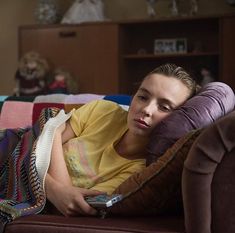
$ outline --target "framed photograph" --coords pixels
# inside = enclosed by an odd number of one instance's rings
[[[156,39],[154,42],[154,54],[171,53],[177,52],[176,51],[176,43],[175,39]]]
[[[176,39],[176,49],[177,53],[187,53],[187,39],[185,38],[178,38],[180,39]]]
[[[187,51],[187,40],[184,38],[176,38],[172,39],[156,39],[154,42],[154,54],[162,54],[179,53],[186,53]]]

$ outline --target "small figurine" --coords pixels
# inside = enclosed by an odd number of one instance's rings
[[[190,11],[190,15],[194,15],[198,13],[198,0],[191,0],[190,3],[191,4]]]
[[[16,83],[16,87],[13,93],[17,96],[34,96],[45,93],[44,92],[44,91],[47,75],[49,70],[49,66],[47,62],[39,53],[32,51],[27,53],[20,59],[18,68],[15,75]]]
[[[203,86],[208,83],[211,82],[215,81],[214,80],[214,78],[211,71],[207,68],[206,67],[202,67],[204,68],[201,68],[200,75],[201,73],[202,79],[200,85]]]
[[[192,16],[193,15],[197,14],[198,12],[198,0],[190,0],[186,1],[178,0],[171,0],[170,5],[169,4],[170,11],[172,16],[186,15],[188,14]],[[190,12],[186,13],[186,12],[184,13],[180,11],[182,10],[180,6],[183,4],[185,4],[187,2],[189,3],[187,4],[189,9],[187,10]]]
[[[151,18],[156,16],[155,5],[157,1],[158,0],[146,0],[147,4],[147,13],[150,18],[151,16]]]
[[[48,88],[48,92],[51,94],[56,93],[69,94],[73,94],[77,93],[77,85],[72,76],[69,72],[58,68],[58,70],[57,68],[52,76],[52,81],[49,83]]]
[[[174,17],[175,16],[179,15],[178,4],[178,0],[172,0],[171,5],[171,13]]]

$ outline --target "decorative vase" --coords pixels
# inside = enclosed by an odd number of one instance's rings
[[[178,1],[176,0],[172,0],[171,13],[173,16],[177,16],[179,14],[178,5]]]
[[[57,5],[56,0],[39,0],[35,11],[35,16],[36,20],[38,23],[47,24],[52,24],[57,22],[58,20],[58,9]]]
[[[146,0],[147,6],[147,13],[150,18],[155,17],[156,16],[155,5],[157,1],[158,0]]]
[[[198,0],[191,0],[190,3],[190,15],[194,15],[197,14],[198,10]]]

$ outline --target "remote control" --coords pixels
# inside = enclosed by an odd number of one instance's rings
[[[106,208],[111,206],[115,203],[116,203],[121,200],[122,200],[122,195],[118,194],[109,195],[101,194],[102,195],[92,196],[86,197],[85,199],[89,205],[90,205],[95,208]]]

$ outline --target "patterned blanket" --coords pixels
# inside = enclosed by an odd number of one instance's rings
[[[127,108],[131,100],[131,96],[127,95],[107,95],[85,94],[70,95],[60,94],[49,94],[51,95],[29,96],[22,96],[18,97],[12,96],[0,96],[0,128],[16,128],[21,127],[32,126],[37,120],[39,116],[42,109],[47,108],[53,107],[66,110],[64,112],[70,112],[73,108],[77,108],[93,100],[97,100],[101,99],[110,100],[119,104]],[[17,117],[15,116],[17,112]]]
[[[20,216],[22,216],[39,213],[44,207],[46,200],[44,189],[44,183],[45,177],[50,161],[50,153],[55,129],[63,122],[69,118],[71,114],[65,114],[63,110],[61,111],[55,108],[49,108],[42,111],[38,120],[32,127],[28,128],[9,129],[1,130],[0,137],[0,232],[3,232],[5,225],[9,222]]]
[[[22,216],[39,213],[44,207],[46,200],[44,189],[44,185],[45,175],[49,166],[51,145],[55,128],[61,123],[70,117],[70,113],[73,108],[77,108],[88,102],[94,100],[103,99],[113,101],[121,105],[126,110],[132,98],[127,95],[107,95],[85,94],[70,95],[58,94],[46,95],[27,97],[0,96],[0,233],[4,231],[4,226],[9,222],[20,216]]]

